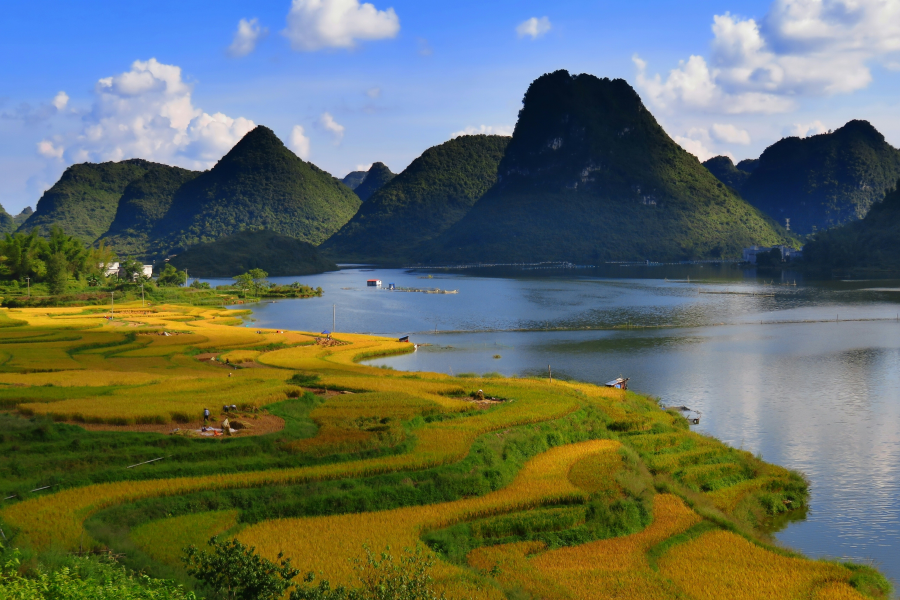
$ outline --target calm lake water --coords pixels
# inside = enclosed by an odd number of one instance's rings
[[[898,583],[900,573],[900,281],[845,281],[807,282],[790,274],[760,277],[732,266],[696,266],[684,267],[609,267],[602,270],[463,271],[427,276],[429,272],[353,269],[298,279],[326,291],[322,298],[255,305],[252,326],[319,331],[331,328],[334,304],[337,330],[410,337],[414,342],[430,344],[409,355],[371,361],[403,370],[458,373],[546,374],[549,364],[555,376],[599,383],[618,376],[631,377],[630,388],[658,397],[667,405],[684,405],[703,413],[698,430],[762,456],[765,460],[804,472],[811,482],[811,506],[804,519],[787,523],[777,536],[783,544],[814,557],[844,558],[876,565]],[[405,287],[459,290],[451,295],[394,292],[365,286],[370,277]]]

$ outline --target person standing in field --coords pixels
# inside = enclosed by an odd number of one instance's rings
[[[208,425],[209,420],[210,416],[210,412],[208,408],[204,408],[203,414],[204,420],[204,425]]]

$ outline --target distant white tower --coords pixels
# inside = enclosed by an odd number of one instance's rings
[[[785,221],[786,222],[785,227],[787,231],[790,231],[790,218],[786,218]]]

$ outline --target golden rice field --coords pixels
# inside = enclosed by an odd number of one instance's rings
[[[355,584],[350,559],[363,557],[363,548],[412,547],[432,533],[467,525],[479,546],[453,561],[437,547],[434,577],[451,598],[506,598],[521,592],[533,598],[687,598],[803,598],[832,599],[882,597],[875,588],[857,585],[856,571],[838,563],[815,561],[774,549],[763,530],[772,513],[800,506],[805,500],[805,485],[797,475],[689,430],[687,423],[640,395],[581,383],[525,378],[463,378],[433,373],[410,374],[365,366],[363,358],[410,351],[410,344],[358,334],[336,334],[341,346],[318,346],[313,333],[264,331],[237,326],[239,313],[212,308],[124,305],[112,321],[95,308],[0,310],[0,407],[23,417],[138,427],[142,424],[171,425],[197,421],[204,410],[235,404],[247,412],[265,410],[310,390],[318,399],[307,415],[315,430],[305,438],[275,433],[281,460],[248,470],[179,476],[136,475],[133,479],[56,487],[47,494],[9,501],[0,508],[0,523],[23,547],[74,550],[85,543],[85,522],[99,514],[138,503],[229,491],[264,490],[428,472],[454,466],[487,446],[502,448],[501,456],[518,451],[506,438],[529,435],[543,443],[502,486],[480,493],[457,493],[457,499],[378,510],[242,522],[243,508],[193,510],[136,524],[127,537],[152,560],[177,568],[182,548],[217,535],[234,535],[272,560],[281,552],[303,571],[314,571],[335,584]],[[647,526],[635,533],[584,542],[586,515],[599,504],[617,511],[624,501],[647,505]],[[477,389],[504,401],[488,408],[474,404],[467,394]],[[215,438],[185,441],[202,451],[222,442]],[[544,531],[521,532],[521,523],[550,523]],[[503,543],[490,542],[495,531],[503,531]],[[578,440],[568,444],[558,430]],[[216,354],[221,361],[198,360]]]

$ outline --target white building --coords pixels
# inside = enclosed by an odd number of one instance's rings
[[[104,269],[104,274],[108,277],[114,275],[121,278],[125,278],[125,273],[122,265],[118,262],[112,262],[107,264],[103,263],[99,263],[99,268]],[[148,278],[152,277],[153,265],[149,265],[142,265],[142,275]]]

